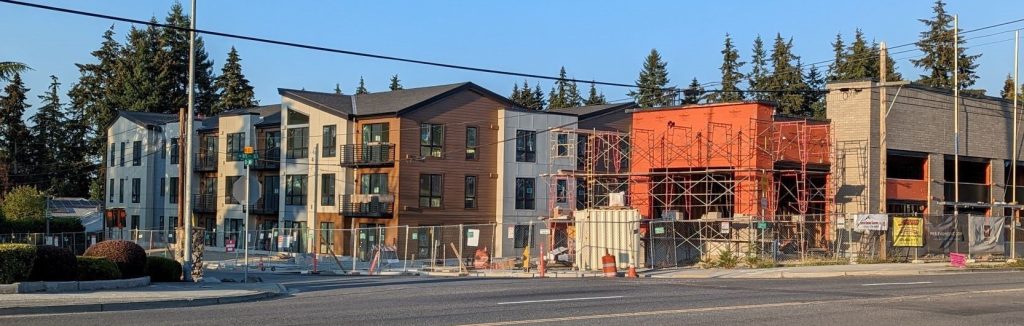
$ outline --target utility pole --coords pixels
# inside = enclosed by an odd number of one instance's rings
[[[880,134],[879,139],[879,186],[879,196],[880,200],[878,213],[886,213],[887,196],[886,192],[887,182],[887,128],[886,124],[888,108],[887,89],[887,64],[888,56],[886,43],[884,41],[880,43],[879,62],[879,82],[881,86],[879,89],[879,130]],[[883,260],[887,259],[887,231],[883,231],[880,240],[880,255]]]
[[[320,194],[314,196],[313,207],[313,213],[308,220],[311,221],[310,229],[313,230],[311,239],[312,239],[311,251],[313,256],[313,274],[318,273],[318,262],[319,240],[319,232],[317,232],[317,227],[316,220],[318,208],[320,204],[316,199],[322,197],[322,191],[319,190],[319,154],[320,144],[317,144],[314,150],[314,183],[313,191]]]
[[[1018,64],[1019,42],[1019,29],[1015,33],[1014,57],[1013,100],[1013,117],[1012,121],[1013,125],[1012,148],[1012,184],[1011,192],[1012,198],[1011,202],[1013,206],[1011,210],[1010,227],[1010,262],[1016,261],[1016,253],[1015,249],[1016,243],[1016,232],[1017,216],[1019,211],[1017,197],[1018,144],[1017,140],[1018,136],[1018,92],[1018,78],[1019,73]]]
[[[193,281],[192,236],[192,217],[191,186],[192,159],[191,150],[193,143],[194,118],[195,108],[195,49],[196,7],[196,0],[191,0],[191,7],[189,41],[189,52],[188,91],[187,109],[185,129],[186,129],[185,152],[188,154],[184,156],[185,164],[185,173],[179,177],[183,180],[185,190],[184,197],[185,202],[184,209],[185,216],[180,217],[184,220],[184,244],[183,272],[185,281]]]

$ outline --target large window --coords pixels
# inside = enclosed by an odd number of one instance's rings
[[[303,127],[301,128],[289,128],[287,131],[287,139],[286,158],[291,159],[299,159],[308,157],[308,127]]]
[[[112,179],[109,179],[109,184],[108,188],[109,200],[110,203],[114,203],[115,190],[114,185],[114,179],[110,178]]]
[[[109,150],[110,151],[109,158],[109,166],[114,167],[112,166],[116,166],[115,162],[116,156],[115,158],[116,146],[114,143],[110,143]]]
[[[320,197],[321,197],[320,204],[323,206],[335,206],[335,174],[321,174]]]
[[[421,156],[426,157],[432,157],[439,158],[443,157],[444,130],[444,126],[439,124],[421,124]]]
[[[528,244],[533,245],[535,241],[532,235],[532,231],[533,229],[532,225],[516,225],[514,229],[514,247],[518,249],[525,248]]]
[[[384,173],[374,173],[372,174],[362,174],[360,177],[360,194],[388,194],[388,174]]]
[[[118,193],[119,199],[119,203],[124,203],[124,195],[123,197],[125,190],[125,179],[119,179],[119,195]]]
[[[438,174],[420,174],[420,180],[419,203],[421,208],[440,208],[442,203],[442,175]]]
[[[309,123],[309,116],[293,110],[287,110],[287,125],[291,126],[292,125],[304,125]]]
[[[132,203],[140,203],[141,187],[141,179],[139,178],[133,178],[132,181],[132,197],[131,199]]]
[[[362,144],[383,143],[389,143],[389,137],[388,135],[389,131],[389,123],[376,123],[372,124],[366,124],[362,126]]]
[[[159,152],[160,150],[161,155],[161,159],[166,159],[167,157],[167,150],[166,152],[167,147],[166,140],[161,140],[160,147]]]
[[[536,162],[536,131],[520,130],[516,130],[516,162]]]
[[[140,166],[141,164],[142,152],[142,142],[140,141],[134,141],[133,144],[132,166]]]
[[[466,160],[475,160],[478,158],[478,154],[477,150],[478,146],[478,129],[475,127],[466,127]]]
[[[307,175],[286,175],[286,205],[306,205],[307,189]]]
[[[464,208],[477,208],[477,176],[465,176],[465,187]]]
[[[233,195],[234,191],[234,186],[237,181],[241,179],[241,176],[226,176],[225,193],[225,204],[241,204]]]
[[[178,203],[178,187],[179,177],[170,177],[170,181],[169,184],[170,188],[168,189],[169,197],[169,203],[173,204]]]
[[[535,178],[516,178],[515,189],[515,209],[523,209],[530,210],[535,209]]]
[[[337,152],[336,133],[336,125],[328,125],[323,127],[322,140],[323,138],[323,157],[335,157]]]
[[[556,156],[561,157],[565,157],[569,156],[570,145],[569,142],[569,134],[565,133],[558,133],[556,137],[557,141],[556,150]]]
[[[160,179],[160,185],[159,194],[161,198],[165,197],[166,195],[166,178],[162,177]]]
[[[226,161],[240,161],[243,153],[245,133],[231,133],[227,135],[227,156]]]
[[[120,163],[119,165],[123,167],[124,165],[125,167],[125,162],[126,142],[121,142],[120,145]]]
[[[171,139],[170,150],[170,158],[171,164],[179,164],[179,138],[173,138]]]

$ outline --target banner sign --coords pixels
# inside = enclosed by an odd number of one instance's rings
[[[479,245],[480,235],[480,230],[478,229],[468,229],[466,230],[467,238],[467,246],[471,247],[475,247]]]
[[[968,220],[970,239],[970,245],[969,249],[971,254],[1004,254],[1003,234],[1004,224],[1004,217],[994,217],[978,216],[970,215]]]
[[[966,216],[928,216],[925,220],[926,240],[926,252],[930,254],[946,254],[963,250],[968,246],[963,231],[966,221]]]
[[[924,244],[924,219],[920,217],[894,217],[892,231],[893,247],[922,247]]]
[[[888,230],[888,216],[885,214],[857,214],[854,219],[854,229],[858,231],[884,231]]]

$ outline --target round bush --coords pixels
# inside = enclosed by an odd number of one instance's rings
[[[77,259],[77,276],[79,281],[112,280],[121,278],[121,274],[116,264],[105,258],[99,257],[89,257],[79,256]]]
[[[36,248],[36,256],[29,279],[35,281],[71,281],[76,280],[77,274],[77,261],[75,255],[70,251],[64,248],[48,245],[41,245]]]
[[[146,253],[144,249],[133,242],[121,240],[110,240],[100,242],[90,247],[84,252],[83,256],[92,257],[103,257],[108,259],[116,264],[123,278],[132,278],[145,276],[146,259]]]
[[[32,270],[33,262],[35,258],[35,246],[24,244],[0,244],[0,284],[8,284],[27,280]]]
[[[182,274],[182,267],[180,263],[172,259],[156,256],[149,256],[147,260],[146,270],[151,279],[152,282],[176,282],[180,281]]]

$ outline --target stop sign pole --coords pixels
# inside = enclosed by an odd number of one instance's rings
[[[250,238],[249,234],[250,194],[249,195],[250,187],[250,168],[256,158],[253,147],[249,146],[245,146],[242,154],[245,172],[245,202],[243,209],[245,218],[243,223],[244,237],[244,274],[243,282],[248,283],[249,259],[249,250]]]

